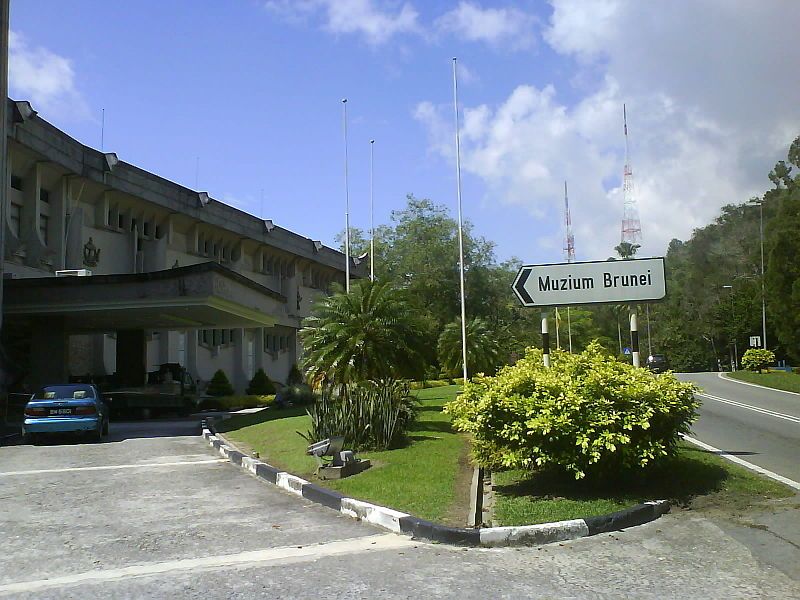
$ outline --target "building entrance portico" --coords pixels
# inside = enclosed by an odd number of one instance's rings
[[[142,385],[148,368],[147,332],[158,331],[160,340],[154,360],[170,357],[169,347],[170,333],[177,332],[183,337],[183,357],[190,372],[197,373],[197,352],[195,338],[201,347],[206,331],[223,332],[209,344],[218,347],[221,341],[236,347],[232,374],[239,388],[246,375],[248,360],[244,330],[276,327],[286,312],[284,296],[214,262],[209,262],[185,267],[147,273],[72,277],[28,278],[8,281],[4,306],[5,320],[30,331],[29,372],[25,381],[32,387],[55,381],[66,381],[69,376],[69,335],[91,334],[102,341],[104,335],[113,332],[115,339],[115,368],[118,378],[127,385]]]

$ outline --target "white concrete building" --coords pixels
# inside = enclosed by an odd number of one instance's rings
[[[116,373],[119,380],[133,386],[144,382],[145,374],[163,363],[181,363],[199,382],[208,381],[217,369],[223,369],[239,393],[260,366],[273,379],[283,383],[300,353],[296,334],[315,297],[326,292],[333,281],[344,283],[344,254],[213,199],[208,193],[186,188],[119,160],[117,155],[88,148],[40,118],[27,102],[8,102],[9,185],[5,215],[3,329],[5,346],[13,371],[30,386],[86,375],[105,376]],[[363,265],[351,264],[354,276],[363,276]],[[68,269],[87,276],[55,276]]]

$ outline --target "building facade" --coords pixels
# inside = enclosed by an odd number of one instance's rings
[[[301,354],[297,333],[314,300],[329,290],[332,282],[344,283],[345,258],[342,253],[213,199],[207,192],[189,189],[117,159],[117,155],[86,147],[38,116],[29,103],[8,101],[8,184],[5,211],[3,330],[10,379],[33,386],[74,377],[115,375],[130,386],[144,383],[146,373],[165,363],[181,363],[202,385],[222,368],[238,392],[243,392],[254,372],[262,367],[273,380],[283,382]],[[354,276],[363,276],[363,267],[354,259],[350,269]]]

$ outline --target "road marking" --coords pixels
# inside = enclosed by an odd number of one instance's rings
[[[751,405],[704,393],[697,393],[696,395],[713,400],[741,408],[743,408],[774,417],[783,419],[800,424],[800,417],[797,417]]]
[[[795,489],[800,491],[800,483],[742,459],[736,456],[684,434],[683,439],[706,450],[713,452],[731,461],[744,467],[764,475]]]
[[[157,463],[135,464],[115,465],[84,467],[77,467],[20,471],[0,472],[0,477],[41,474],[71,472],[112,470],[146,468],[172,466],[196,465],[229,462],[227,459],[208,459],[210,460],[169,462]]]
[[[783,390],[760,385],[748,382],[741,381],[730,377],[722,372],[718,372],[718,377],[723,380],[758,388],[765,390],[782,393],[795,395],[800,397],[800,393]]]
[[[394,534],[379,534],[299,547],[293,546],[242,552],[237,554],[186,559],[144,564],[105,570],[97,570],[57,577],[0,585],[0,594],[35,592],[65,586],[124,580],[132,578],[200,570],[231,567],[240,565],[272,563],[276,565],[308,561],[324,557],[360,553],[371,551],[383,551],[418,546],[420,542],[407,537]]]

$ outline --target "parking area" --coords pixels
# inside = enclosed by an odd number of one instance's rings
[[[0,597],[29,598],[324,598],[431,597],[486,598],[558,597],[715,598],[800,597],[800,587],[783,573],[760,563],[746,547],[709,520],[688,514],[677,514],[625,532],[537,548],[467,549],[421,543],[356,521],[283,492],[220,460],[199,436],[199,421],[190,419],[112,423],[108,442],[94,443],[58,439],[41,446],[17,445],[0,447],[0,529],[4,551],[0,555]]]

